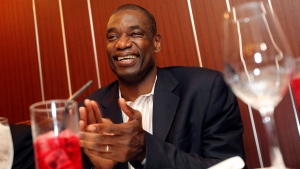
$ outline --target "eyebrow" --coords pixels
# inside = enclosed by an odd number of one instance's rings
[[[141,29],[142,30],[140,26],[138,25],[134,25],[129,27],[130,30]],[[114,27],[107,29],[106,34],[110,34],[109,33],[114,31],[117,29]]]
[[[113,27],[114,28],[111,28],[107,29],[106,34],[110,34],[109,33],[114,31],[115,30],[117,29]]]
[[[132,25],[134,26],[130,26],[130,30],[140,29],[142,28],[138,25]]]

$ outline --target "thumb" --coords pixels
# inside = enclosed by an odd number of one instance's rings
[[[119,102],[120,107],[123,111],[129,118],[129,121],[135,120],[139,120],[137,121],[142,122],[142,115],[140,111],[139,113],[139,111],[132,108],[128,105],[126,103],[124,98],[119,98],[118,102]]]

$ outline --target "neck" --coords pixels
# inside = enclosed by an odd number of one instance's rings
[[[149,73],[143,80],[138,83],[134,84],[126,84],[119,80],[120,90],[123,98],[127,101],[134,101],[141,95],[150,93],[153,87],[156,77],[157,70],[156,69],[149,72]]]

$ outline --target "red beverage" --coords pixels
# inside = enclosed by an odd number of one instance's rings
[[[300,108],[300,76],[295,77],[297,78],[292,79],[291,84],[292,88],[295,101],[298,111],[299,114]]]
[[[53,131],[42,135],[37,138],[34,143],[35,148],[35,152],[36,166],[37,169],[82,169],[81,149],[80,148],[79,137],[73,134],[68,129],[64,131],[60,132],[58,136],[55,136]]]

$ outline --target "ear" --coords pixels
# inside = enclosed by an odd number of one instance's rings
[[[160,34],[156,34],[154,37],[154,41],[155,53],[158,53],[161,49],[161,35]]]

